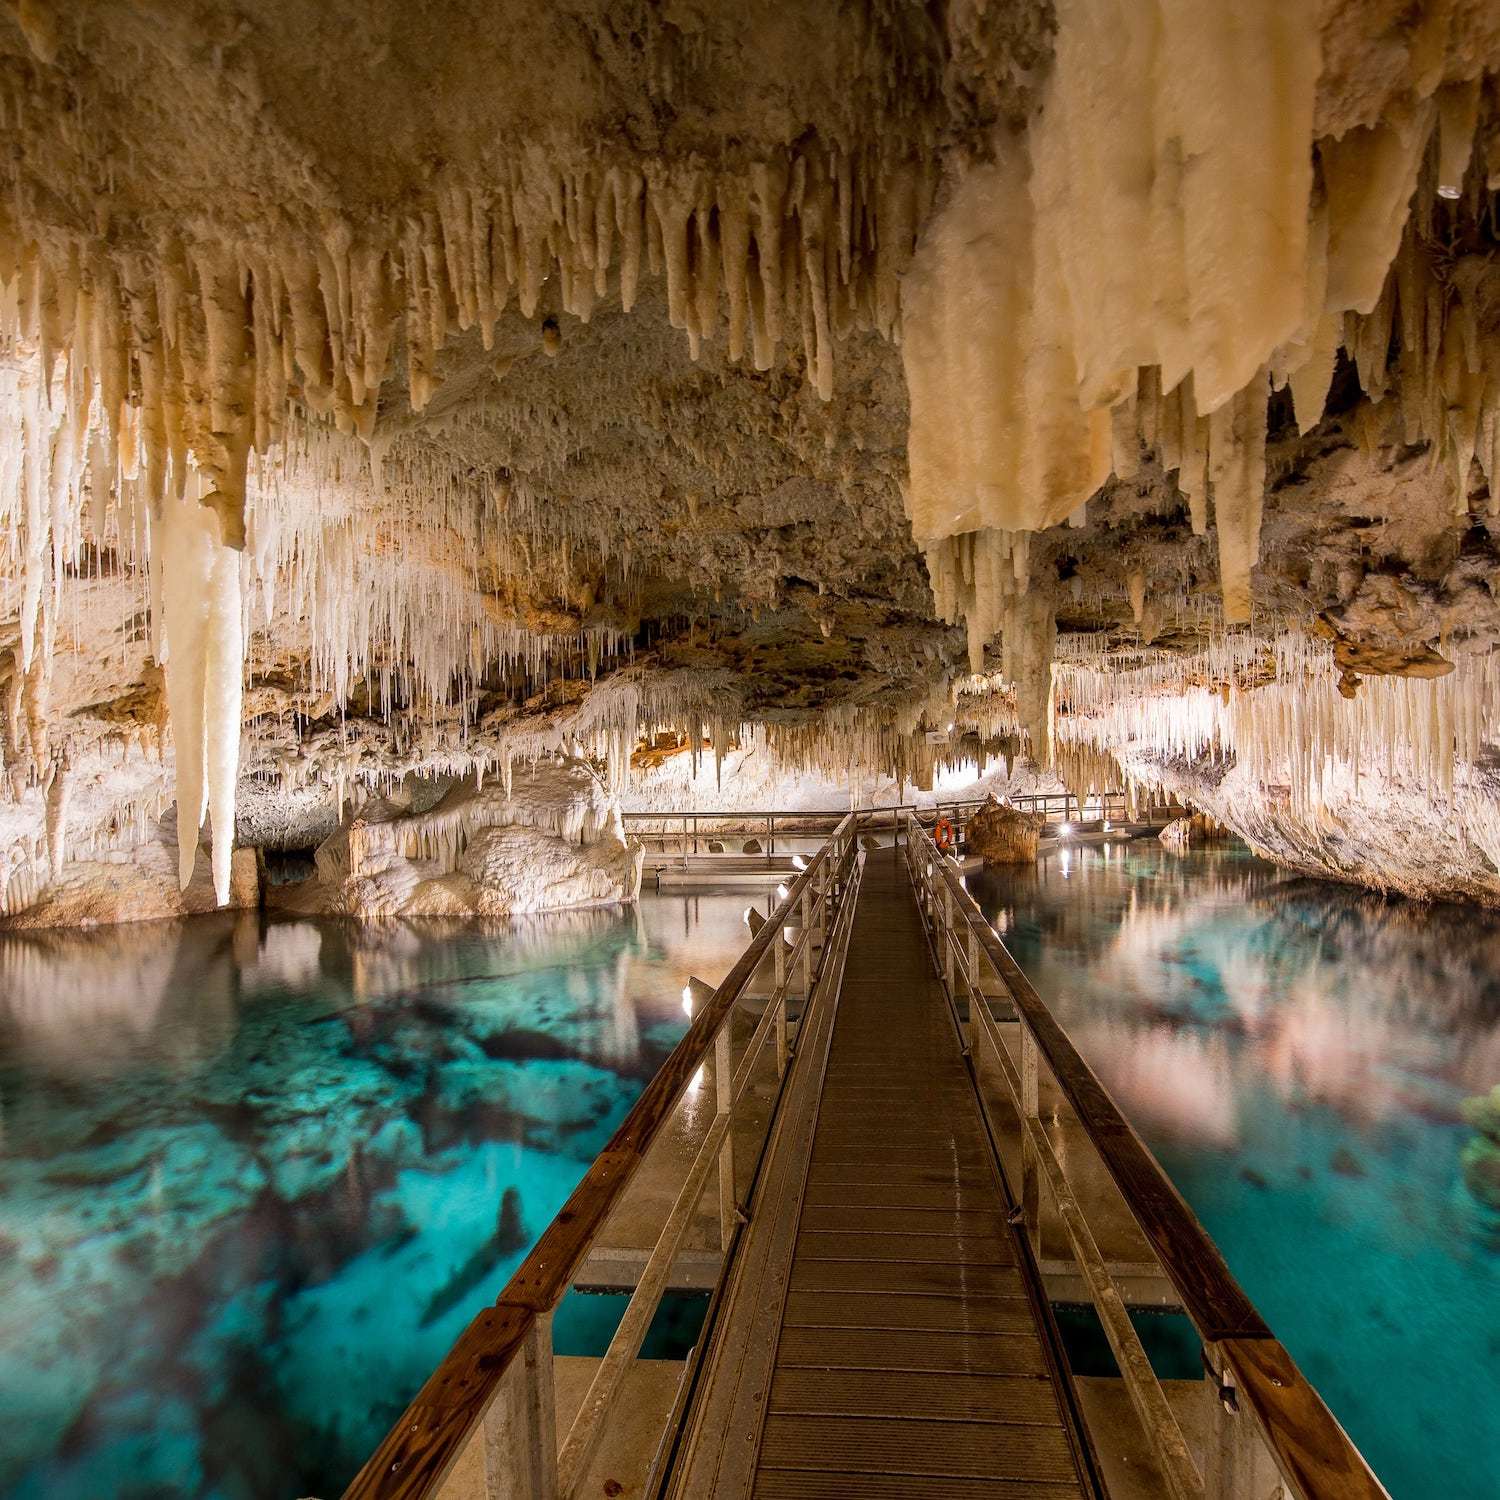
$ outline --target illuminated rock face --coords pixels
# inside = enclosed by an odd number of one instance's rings
[[[170,813],[153,837],[126,849],[87,854],[64,865],[56,878],[47,880],[35,899],[17,909],[7,924],[16,929],[83,927],[203,914],[217,908],[252,909],[260,905],[260,886],[255,849],[237,848],[230,852],[226,896],[221,900],[207,862],[200,859],[186,887],[179,883],[179,851]]]
[[[394,917],[502,916],[635,901],[640,887],[644,847],[625,838],[617,799],[611,797],[591,768],[579,761],[545,761],[511,776],[511,785],[459,783],[426,813],[400,813],[388,804],[373,804],[322,844],[317,851],[318,889],[296,899],[302,911],[312,903],[331,911],[365,920]]]
[[[982,856],[987,866],[1032,863],[1037,856],[1040,833],[1045,819],[990,800],[976,812],[966,826],[967,852]]]
[[[1179,852],[1223,841],[1226,836],[1226,830],[1212,818],[1200,813],[1176,819],[1163,828],[1158,837],[1164,847]]]
[[[1038,773],[1093,781],[1132,745],[1063,690],[1079,651],[1123,673],[1154,664],[1138,710],[1161,719],[1203,685],[1204,655],[1295,634],[1336,655],[1351,725],[1383,675],[1432,674],[1500,643],[1495,522],[1500,466],[1500,278],[1490,197],[1500,179],[1500,11],[1477,0],[1192,7],[1160,0],[832,8],[817,0],[619,10],[598,0],[548,6],[254,1],[175,8],[29,0],[0,19],[0,346],[0,913],[30,908],[82,850],[143,838],[164,797],[206,834],[215,897],[228,899],[234,843],[261,837],[237,801],[346,804],[415,776],[494,776],[554,754],[598,757],[618,791],[637,746],[671,732],[718,760],[754,740],[794,771],[931,783],[933,734],[1025,745]],[[1488,755],[1488,711],[1464,689],[1438,729],[1437,769]],[[1256,751],[1246,803],[1312,805]],[[1396,714],[1379,739],[1396,761],[1434,733]],[[1323,684],[1281,677],[1278,691],[1322,715]],[[178,879],[192,884],[198,840],[185,840]]]

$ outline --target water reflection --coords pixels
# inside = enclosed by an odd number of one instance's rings
[[[1031,868],[970,882],[987,914],[1224,1249],[1236,1272],[1400,1500],[1500,1494],[1500,1216],[1463,1169],[1477,1131],[1463,1118],[1464,1103],[1500,1081],[1500,915],[1453,906],[1425,907],[1290,876],[1237,851],[1173,855],[1145,843],[1053,855]]]
[[[382,930],[236,914],[88,932],[0,936],[0,1428],[0,1493],[18,1497],[259,1496],[336,1492],[479,1306],[493,1297],[683,1030],[680,992],[690,970],[716,980],[743,942],[739,897],[685,912],[677,901],[492,924],[404,924]]]

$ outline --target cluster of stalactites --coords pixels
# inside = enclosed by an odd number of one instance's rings
[[[811,381],[826,399],[833,393],[835,343],[859,327],[892,337],[898,312],[898,282],[934,190],[929,167],[876,152],[849,153],[814,142],[741,167],[722,170],[694,160],[553,160],[536,147],[521,152],[494,181],[438,180],[428,203],[400,219],[359,226],[334,218],[311,240],[287,232],[265,240],[170,237],[140,253],[61,243],[39,226],[0,250],[0,274],[19,325],[49,357],[64,350],[98,385],[106,434],[120,435],[139,425],[147,462],[161,481],[170,465],[180,485],[188,453],[209,477],[229,542],[241,543],[248,457],[274,447],[292,399],[350,433],[373,436],[380,390],[404,346],[410,404],[422,411],[441,382],[436,357],[453,334],[475,327],[490,348],[497,320],[512,300],[527,319],[539,313],[543,285],[556,274],[561,309],[584,320],[610,294],[630,309],[644,274],[663,278],[670,323],[686,332],[692,352],[723,333],[729,357],[769,369],[781,346],[801,345]]]
[[[1134,819],[1137,809],[1137,789],[1124,772],[1113,754],[1109,751],[1087,743],[1065,741],[1060,738],[1055,750],[1055,769],[1066,790],[1076,796],[1081,808],[1104,794],[1125,790],[1127,799],[1127,817]]]
[[[227,900],[238,759],[242,668],[240,557],[221,541],[220,493],[213,474],[194,466],[186,451],[165,448],[151,456],[145,423],[121,423],[123,388],[106,370],[113,349],[81,295],[74,297],[73,353],[63,360],[58,329],[49,326],[59,302],[22,280],[23,300],[5,308],[0,405],[0,604],[15,611],[21,628],[9,672],[7,758],[12,771],[60,790],[67,782],[57,759],[68,747],[52,743],[51,683],[64,597],[86,540],[136,560],[152,552],[151,598],[156,660],[166,663],[166,687],[174,724],[179,802],[194,832],[212,813],[214,882],[220,901]],[[183,886],[191,877],[198,840],[184,835],[179,841]],[[27,328],[41,334],[41,343],[22,335]]]
[[[1056,634],[1054,605],[1047,593],[1027,590],[1029,538],[1025,532],[986,530],[956,535],[931,544],[926,551],[938,617],[948,623],[966,623],[970,671],[978,676],[984,673],[986,644],[1000,631],[1002,653],[1001,676],[1013,691],[1015,710],[1031,744],[1033,762],[1044,768],[1050,765],[1053,740],[1052,663]]]
[[[1267,0],[1204,12],[1158,2],[1121,9],[1098,0],[1060,0],[1053,72],[1024,141],[997,140],[994,163],[972,167],[928,226],[903,286],[902,344],[911,403],[909,513],[942,600],[956,565],[941,544],[964,533],[1039,531],[1075,516],[1113,472],[1128,479],[1149,447],[1177,474],[1197,532],[1207,529],[1211,505],[1218,534],[1225,621],[1248,622],[1259,541],[1267,403],[1272,386],[1290,385],[1303,430],[1320,420],[1341,342],[1355,354],[1372,395],[1380,393],[1392,317],[1385,288],[1415,193],[1423,215],[1434,198],[1481,193],[1485,169],[1469,169],[1481,95],[1479,81],[1441,84],[1441,37],[1413,38],[1411,86],[1380,123],[1314,144],[1312,115],[1321,62],[1317,9]],[[1491,463],[1498,439],[1494,368],[1472,312],[1461,329],[1445,328],[1444,299],[1410,285],[1401,297],[1405,428],[1435,442],[1453,459],[1463,505],[1472,455]],[[988,589],[958,599],[986,639],[998,612]],[[1423,35],[1442,21],[1435,6],[1415,27]]]
[[[342,709],[362,682],[385,718],[401,705],[420,713],[455,696],[467,703],[491,674],[517,675],[528,693],[568,670],[593,676],[604,661],[629,650],[629,637],[611,626],[580,624],[576,631],[529,629],[508,594],[567,592],[574,570],[568,537],[548,569],[511,525],[518,518],[498,511],[492,492],[414,443],[378,444],[371,450],[325,429],[297,424],[295,437],[252,471],[248,556],[251,579],[247,621],[261,633],[255,650],[273,661],[308,642],[307,692]],[[587,559],[589,569],[602,572],[603,558]]]
[[[1368,452],[1386,444],[1428,445],[1432,463],[1444,466],[1450,475],[1455,517],[1467,517],[1473,467],[1477,465],[1489,488],[1488,514],[1500,514],[1500,328],[1495,325],[1496,283],[1492,259],[1474,254],[1438,266],[1443,252],[1434,250],[1426,225],[1409,225],[1395,264],[1373,309],[1365,317],[1347,316],[1343,328],[1343,345],[1354,361],[1368,402],[1356,411],[1356,433]],[[1388,364],[1393,330],[1400,344],[1399,366]]]
[[[629,309],[644,273],[664,278],[669,321],[686,332],[692,352],[723,331],[729,357],[769,369],[781,347],[800,342],[810,380],[825,399],[832,397],[835,343],[857,328],[894,336],[900,278],[933,189],[925,166],[812,144],[727,172],[697,162],[591,161],[559,166],[537,150],[522,153],[500,179],[480,185],[449,177],[395,229],[329,221],[314,242],[169,238],[140,253],[66,243],[36,227],[0,245],[1,400],[14,417],[0,455],[0,592],[22,621],[14,680],[26,701],[31,763],[48,764],[46,693],[62,579],[85,537],[112,538],[132,562],[152,554],[159,654],[179,640],[166,685],[179,740],[178,777],[189,807],[215,808],[215,870],[227,881],[232,782],[238,739],[227,661],[247,636],[237,559],[259,512],[251,569],[268,624],[285,587],[296,615],[311,622],[315,678],[343,702],[355,680],[379,670],[382,698],[440,695],[456,677],[476,681],[491,663],[544,665],[549,647],[529,643],[513,618],[496,618],[452,577],[473,574],[472,511],[446,505],[435,550],[367,549],[348,516],[342,525],[275,514],[286,455],[294,455],[285,488],[295,491],[326,454],[309,450],[303,413],[374,443],[377,498],[384,498],[382,445],[374,440],[378,395],[404,345],[410,405],[423,410],[438,385],[437,354],[454,332],[477,327],[486,348],[510,299],[530,318],[555,270],[562,310],[584,319],[611,292]],[[608,633],[583,636],[593,671]],[[408,523],[432,496],[401,495]],[[355,480],[360,464],[341,456],[332,469]],[[184,879],[194,847],[184,839]]]
[[[1352,701],[1339,692],[1337,674],[1321,644],[1288,635],[1276,643],[1277,681],[1252,692],[1231,695],[1229,736],[1236,755],[1263,787],[1286,785],[1292,809],[1301,813],[1324,803],[1326,787],[1336,775],[1348,775],[1356,792],[1363,776],[1372,773],[1421,791],[1443,803],[1451,803],[1460,773],[1475,765],[1500,735],[1500,663],[1493,654],[1459,655],[1452,673],[1433,679],[1381,676],[1365,677]]]
[[[288,423],[273,454],[249,464],[246,548],[225,546],[214,478],[184,453],[153,466],[142,421],[110,434],[101,385],[80,357],[47,356],[11,328],[0,351],[0,609],[18,621],[18,643],[0,668],[7,728],[0,759],[12,799],[30,783],[58,785],[55,762],[90,725],[54,722],[51,679],[69,643],[58,622],[74,621],[92,570],[105,555],[153,621],[151,653],[166,666],[166,693],[177,751],[173,765],[188,821],[212,817],[217,884],[227,881],[246,641],[271,666],[307,656],[300,712],[315,717],[345,707],[361,683],[384,713],[467,699],[494,671],[517,677],[528,691],[559,672],[593,675],[605,659],[630,648],[629,636],[604,624],[567,633],[530,631],[514,610],[486,591],[485,566],[508,556],[492,495],[406,444],[377,450],[303,420]],[[197,840],[181,840],[182,878],[191,876]],[[255,718],[249,731],[285,734],[290,727]],[[565,539],[556,570],[560,590],[571,561]]]

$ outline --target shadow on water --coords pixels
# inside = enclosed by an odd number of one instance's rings
[[[0,1495],[34,1500],[337,1494],[478,1308],[493,1299],[683,1030],[680,992],[690,970],[716,978],[742,944],[741,896],[718,901],[668,901],[497,924],[401,923],[377,930],[238,914],[109,929],[0,936],[0,1431]],[[604,1299],[576,1316],[579,1348],[608,1335]]]
[[[1488,1109],[1480,1102],[1500,1080],[1500,914],[1457,906],[1425,906],[1287,875],[1235,848],[1178,856],[1145,842],[1055,852],[1028,869],[970,877],[976,899],[1224,1251],[1234,1271],[1399,1500],[1493,1500],[1500,1486],[1500,1198],[1489,1190]]]

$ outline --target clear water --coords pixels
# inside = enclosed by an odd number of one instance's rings
[[[335,1496],[475,1311],[492,1299],[681,1032],[685,976],[720,977],[744,943],[741,894],[643,900],[639,910],[572,914],[489,930],[433,924],[376,937],[336,925],[220,917],[99,932],[0,937],[0,1495],[35,1500]],[[1048,857],[1033,871],[969,882],[1222,1247],[1240,1279],[1400,1500],[1494,1500],[1500,1493],[1500,1222],[1465,1185],[1460,1102],[1500,1082],[1500,918],[1457,908],[1422,908],[1290,877],[1237,852],[1176,856],[1142,843]],[[568,1298],[555,1334],[563,1352],[598,1352],[620,1312],[620,1298]],[[681,1340],[693,1310],[671,1309],[656,1337]]]
[[[1500,1495],[1500,1215],[1468,1186],[1461,1155],[1475,1133],[1461,1119],[1460,1104],[1500,1083],[1500,916],[1458,907],[1423,907],[1295,877],[1232,849],[1175,856],[1148,842],[1051,854],[1032,869],[969,878],[970,889],[1220,1246],[1236,1275],[1398,1500],[1493,1500]]]
[[[255,1500],[337,1494],[472,1316],[496,1295],[685,1027],[680,992],[690,971],[716,981],[744,945],[744,894],[710,898],[647,897],[638,909],[573,913],[497,927],[405,925],[385,934],[242,914],[108,930],[0,937],[0,1494],[20,1500],[210,1497]],[[620,1299],[569,1297],[558,1314],[560,1352],[600,1352],[621,1310]]]

